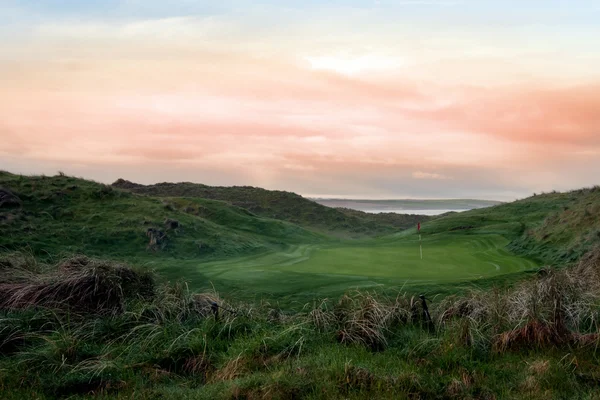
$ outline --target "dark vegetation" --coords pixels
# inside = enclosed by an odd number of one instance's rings
[[[346,209],[340,209],[327,207],[294,193],[282,191],[274,191],[248,186],[220,187],[184,182],[180,183],[161,183],[153,185],[142,185],[119,179],[112,186],[140,194],[159,197],[180,197],[209,199],[223,201],[234,206],[243,208],[258,216],[287,221],[301,226],[305,228],[341,237],[357,237],[387,234],[415,226],[418,220],[423,222],[431,218],[427,216],[396,214],[388,213],[381,215]]]
[[[434,217],[425,215],[409,214],[400,214],[391,212],[369,213],[357,210],[346,208],[334,208],[337,210],[351,217],[355,217],[361,219],[366,219],[370,221],[374,221],[381,226],[391,225],[395,228],[394,231],[408,229],[416,226],[418,222],[423,223],[433,219]]]
[[[474,235],[491,232],[507,237],[511,251],[536,258],[552,266],[500,285],[429,298],[430,324],[425,317],[418,293],[402,289],[383,294],[353,291],[334,299],[314,299],[297,312],[278,307],[277,300],[246,303],[213,292],[196,294],[182,281],[168,282],[139,265],[150,259],[159,262],[181,258],[216,259],[271,250],[298,243],[339,240],[321,234],[330,230],[319,225],[321,214],[302,213],[306,226],[271,218],[239,205],[240,198],[218,200],[199,197],[196,193],[167,193],[157,198],[67,176],[27,177],[0,172],[0,393],[4,399],[41,398],[80,398],[93,395],[102,398],[252,399],[325,398],[451,398],[504,399],[595,398],[600,380],[600,217],[600,188],[546,194],[490,208],[448,215],[428,221],[421,230],[428,235]],[[368,229],[371,219],[357,233],[337,225],[333,232],[349,234],[384,233],[389,227]]]

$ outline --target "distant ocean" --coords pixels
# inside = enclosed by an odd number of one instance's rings
[[[437,200],[419,199],[369,200],[337,199],[312,198],[316,202],[329,207],[338,207],[347,208],[369,213],[390,213],[407,214],[428,215],[432,216],[450,212],[461,212],[476,208],[488,207],[500,204],[498,201],[467,199],[441,199]]]
[[[394,208],[384,209],[374,209],[368,208],[360,209],[357,207],[352,207],[357,210],[362,211],[369,213],[389,213],[408,214],[427,215],[431,216],[435,215],[439,215],[448,212],[458,212],[467,211],[464,209],[403,209]]]

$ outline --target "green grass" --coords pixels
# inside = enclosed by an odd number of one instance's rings
[[[309,259],[300,261],[289,266],[290,271],[318,274],[359,275],[405,281],[429,282],[433,283],[440,282],[458,281],[521,271],[536,266],[532,262],[510,254],[502,248],[508,243],[503,237],[490,235],[481,235],[477,237],[446,237],[425,239],[420,246],[424,249],[423,259],[420,258],[419,243],[417,239],[383,243],[373,246],[352,246],[323,248],[315,251]]]
[[[350,288],[375,289],[409,289],[431,285],[453,286],[459,283],[482,280],[533,269],[539,265],[535,262],[508,252],[505,248],[508,240],[498,235],[483,235],[473,236],[456,234],[452,235],[435,235],[422,241],[424,260],[420,259],[418,239],[413,237],[368,241],[353,244],[307,245],[293,246],[286,251],[198,264],[191,262],[180,263],[176,271],[170,266],[155,265],[164,275],[173,279],[183,275],[194,287],[206,289],[212,285],[220,290],[235,292],[236,297],[250,298],[258,295],[279,300],[292,299],[302,302],[314,297],[339,295]]]

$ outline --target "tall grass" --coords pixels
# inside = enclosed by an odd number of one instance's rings
[[[594,250],[575,267],[559,271],[543,270],[536,276],[511,288],[472,292],[463,296],[446,297],[429,304],[434,330],[423,317],[422,302],[410,292],[387,296],[353,290],[335,301],[327,299],[308,304],[299,312],[289,313],[265,302],[258,304],[228,302],[215,293],[193,294],[184,283],[163,283],[123,265],[78,257],[62,260],[53,266],[42,265],[29,256],[16,254],[2,261],[0,295],[4,300],[0,313],[0,388],[11,397],[27,392],[50,398],[93,394],[110,398],[124,393],[177,398],[263,398],[356,398],[369,397],[388,398],[419,397],[442,398],[537,398],[560,397],[567,393],[590,394],[596,387],[600,283],[600,250]],[[69,290],[58,290],[51,296],[29,297],[21,293],[32,284],[53,287],[60,278]],[[97,297],[109,296],[118,292],[118,308],[108,302],[89,302]],[[91,279],[111,283],[90,285]],[[222,311],[216,316],[214,304]]]

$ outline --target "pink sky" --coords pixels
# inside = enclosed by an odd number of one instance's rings
[[[431,197],[474,197],[507,200],[544,190],[576,188],[600,183],[600,35],[584,30],[532,28],[528,25],[486,27],[454,24],[434,25],[427,17],[404,24],[388,24],[382,13],[364,16],[351,10],[332,19],[286,16],[288,23],[275,23],[267,9],[247,16],[235,15],[131,18],[127,19],[57,17],[36,19],[33,29],[24,34],[17,28],[0,38],[5,53],[0,58],[0,168],[14,172],[55,174],[57,170],[110,183],[120,177],[139,182],[190,181],[216,185],[250,185],[294,191],[307,195],[377,198]]]

